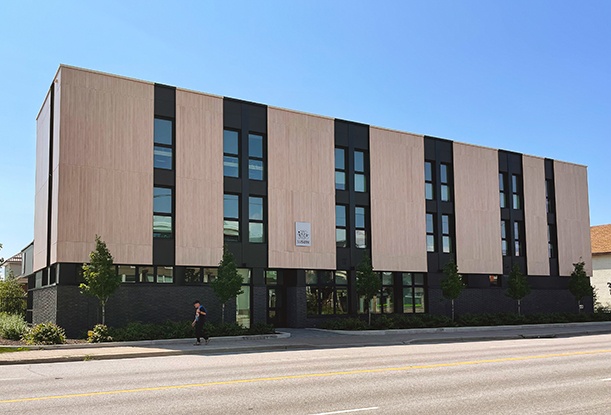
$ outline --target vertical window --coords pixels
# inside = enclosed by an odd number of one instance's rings
[[[525,254],[522,249],[523,243],[522,244],[523,239],[522,232],[523,226],[522,228],[521,222],[515,220],[514,225],[514,239],[515,243],[514,250],[514,255],[517,256],[524,256]]]
[[[450,201],[450,189],[449,182],[450,184],[449,174],[449,170],[448,165],[444,164],[440,164],[440,171],[441,193],[441,201]]]
[[[363,249],[367,247],[366,226],[366,207],[355,207],[355,247],[358,248]]]
[[[239,241],[240,232],[239,231],[239,195],[225,194],[224,197],[224,237],[225,241]]]
[[[452,253],[452,243],[450,231],[450,219],[449,215],[442,215],[442,237],[443,253]]]
[[[118,274],[121,278],[121,282],[124,283],[135,283],[136,281],[136,267],[134,266],[120,265],[117,268],[117,272]]]
[[[173,166],[173,157],[172,153],[173,139],[173,121],[159,118],[154,118],[154,168],[166,169],[167,170],[172,170]]]
[[[378,275],[382,282],[382,287],[380,292],[371,299],[369,306],[372,313],[394,313],[394,276],[392,272],[379,272]],[[365,301],[364,297],[359,297],[359,313],[366,313]]]
[[[154,187],[153,214],[153,238],[173,238],[172,221],[172,211],[173,201],[171,188]]]
[[[501,222],[501,228],[502,248],[502,255],[505,256],[509,256],[510,254],[508,250],[507,231],[507,221],[503,220]]]
[[[237,296],[236,301],[236,322],[249,329],[251,321],[251,273],[250,269],[238,268],[237,271],[243,278],[242,293]]]
[[[348,310],[348,282],[347,271],[326,271],[306,270],[306,293],[307,315],[316,315],[347,314]]]
[[[157,272],[156,275],[156,282],[159,283],[173,283],[173,267],[157,266],[159,267],[156,267]]]
[[[154,282],[154,267],[150,266],[145,266],[143,267],[139,267],[139,282],[144,283],[150,283]]]
[[[264,201],[262,197],[249,197],[249,242],[254,243],[261,243],[265,242],[264,221]]]
[[[202,282],[201,274],[202,276],[201,268],[197,267],[186,267],[185,272],[185,282],[188,283],[197,283]]]
[[[547,213],[554,213],[554,208],[553,201],[554,199],[553,184],[552,180],[546,180],[545,182],[546,198],[546,203]]]
[[[520,190],[521,185],[521,181],[519,176],[517,175],[512,175],[512,208],[515,209],[521,209]]]
[[[500,287],[502,279],[497,275],[489,275],[489,283],[491,287]]]
[[[426,217],[426,221],[427,243],[427,252],[436,252],[435,245],[435,231],[434,233],[435,225],[434,227],[435,219],[435,215],[427,212]]]
[[[365,157],[365,153],[361,151],[354,151],[354,155],[355,185],[355,192],[367,192],[367,183],[365,171],[366,160]]]
[[[229,130],[223,130],[223,151],[224,155],[223,160],[223,170],[224,176],[239,178],[239,136],[238,132]]]
[[[342,205],[336,205],[336,247],[348,247],[347,234],[347,227],[346,206]]]
[[[250,133],[249,136],[249,179],[254,180],[264,180],[265,175],[264,158],[264,140],[262,135],[254,134]]]
[[[548,252],[549,258],[556,258],[557,256],[555,245],[556,241],[556,226],[554,225],[548,224]]]
[[[345,149],[341,148],[335,148],[335,189],[340,190],[346,190],[346,154]]]
[[[507,207],[506,198],[506,193],[505,174],[503,173],[499,173],[499,179],[500,199],[500,206],[501,208],[505,208]]]
[[[433,163],[425,160],[425,194],[426,200],[434,200],[434,194],[433,173]]]
[[[425,297],[424,274],[420,273],[402,273],[403,297],[403,313],[425,313]]]

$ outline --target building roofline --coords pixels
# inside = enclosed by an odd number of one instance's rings
[[[53,80],[55,83],[60,70],[64,68],[97,74],[152,85],[157,83],[119,75],[64,64],[60,64]],[[357,122],[357,123],[383,130],[423,137],[435,138],[445,140],[450,142],[499,151],[511,151],[473,144],[421,134],[376,126],[369,124]],[[255,104],[264,105],[269,108],[326,119],[332,120],[347,121],[342,119],[290,109],[257,103],[249,101],[243,101]],[[218,98],[226,98],[241,101],[241,99],[222,96],[184,88],[174,87],[178,90]],[[564,163],[587,168],[586,165],[553,159],[552,160]],[[50,87],[42,103],[43,107],[50,91]],[[529,156],[543,158],[538,156],[530,155],[516,152],[516,154],[520,154]],[[42,106],[36,118],[37,120],[42,110]]]

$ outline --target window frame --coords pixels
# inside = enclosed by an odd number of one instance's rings
[[[349,270],[306,270],[306,315],[309,317],[333,317],[339,315],[347,315],[350,310]],[[323,298],[323,292],[331,293],[332,312],[324,312],[324,308],[325,300],[330,297]],[[345,307],[343,312],[338,312],[338,303],[341,309],[342,302],[340,298],[345,299]],[[315,303],[316,313],[312,312],[312,295],[315,295]],[[339,280],[343,282],[338,283],[338,273],[344,273],[346,278]],[[330,273],[331,277],[324,280],[321,277],[322,273]],[[315,283],[309,282],[314,274],[316,278]],[[338,292],[342,292],[344,296],[338,298]]]
[[[155,211],[155,202],[153,199],[153,239],[174,239],[175,235],[175,222],[174,218],[175,204],[175,196],[174,187],[168,186],[154,185],[153,197],[155,198],[155,189],[161,189],[170,190],[170,212]],[[167,236],[156,235],[155,228],[155,217],[164,218],[170,218],[170,232],[163,235]]]
[[[175,170],[175,120],[172,118],[160,116],[155,115],[154,118],[153,144],[154,148],[153,157],[153,165],[154,169],[158,169],[162,170],[171,171]],[[171,144],[169,144],[155,141],[155,120],[160,120],[167,121],[171,122]],[[161,149],[165,149],[170,151],[170,168],[156,166],[156,161],[155,150],[157,147]]]
[[[224,128],[223,131],[223,177],[237,178],[238,180],[241,176],[241,167],[240,169],[241,163],[240,164],[241,156],[241,132],[238,130],[228,128]],[[225,152],[225,132],[237,133],[237,154]],[[229,158],[233,158],[237,159],[237,176],[229,175],[225,175],[225,157]]]
[[[348,190],[348,183],[346,179],[347,177],[347,157],[348,149],[342,147],[336,146],[334,150],[335,177],[335,189],[344,191]],[[337,153],[340,149],[343,153],[343,168],[339,168],[337,165]],[[343,175],[343,188],[338,188],[338,180],[337,182],[338,173]]]
[[[223,238],[225,242],[241,242],[242,238],[241,220],[242,216],[241,207],[241,199],[242,195],[238,194],[230,193],[224,193],[223,208]],[[226,216],[225,205],[225,196],[235,196],[237,199],[237,218]],[[237,222],[237,235],[235,238],[231,236],[226,233],[226,222]]]
[[[265,134],[253,132],[249,132],[248,135],[248,179],[258,181],[265,181],[267,176],[266,160],[267,148],[267,142]],[[250,146],[251,136],[261,137],[261,157],[257,156],[251,155],[251,151]],[[251,160],[260,162],[262,166],[262,176],[260,179],[251,177]]]
[[[258,243],[256,244],[266,243],[266,231],[265,227],[266,219],[266,198],[262,196],[253,195],[249,195],[249,200],[248,207],[249,205],[248,220],[249,225],[248,234],[248,242],[251,243]],[[251,205],[252,207],[251,199],[261,199],[261,219],[253,219],[251,216]],[[253,241],[251,238],[251,224],[257,224],[261,226],[262,232],[262,241]],[[239,204],[239,198],[238,201]]]

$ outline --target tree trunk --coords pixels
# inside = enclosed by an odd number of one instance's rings
[[[518,315],[521,315],[521,300],[519,299],[517,300],[518,306]]]
[[[103,302],[102,305],[102,325],[105,325],[105,302]]]
[[[582,301],[578,300],[578,314],[582,313],[581,312],[581,302]]]
[[[452,321],[456,320],[455,319],[455,314],[454,299],[451,300],[452,310]]]
[[[224,324],[225,312],[225,303],[223,303],[222,306],[222,324]]]

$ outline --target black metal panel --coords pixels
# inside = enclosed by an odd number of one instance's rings
[[[429,273],[433,272],[437,272],[440,271],[439,266],[439,254],[435,252],[427,252],[427,269]]]
[[[335,145],[342,147],[348,147],[349,143],[348,136],[348,123],[336,119],[334,124],[336,125],[334,129],[335,133]]]
[[[469,288],[488,288],[490,285],[489,275],[474,274],[469,274],[468,276]]]
[[[172,118],[175,118],[175,87],[172,87],[160,84],[155,84],[154,91],[154,115]]]
[[[350,202],[350,195],[348,191],[342,190],[336,190],[336,203],[339,204],[348,205]]]
[[[512,257],[510,256],[503,256],[503,273],[504,275],[508,275],[512,268]]]
[[[267,134],[267,107],[259,105],[249,104],[249,131],[252,132],[259,132],[257,133]]]
[[[223,109],[224,127],[227,128],[237,129],[237,130],[241,129],[242,124],[241,103],[237,101],[227,98],[223,99]]]
[[[234,257],[235,262],[239,265],[243,263],[242,254],[242,246],[241,242],[237,242],[227,241],[224,243],[227,245],[229,252],[231,252]]]
[[[371,195],[367,192],[368,193],[355,192],[354,197],[354,201],[356,206],[369,206],[369,199],[370,201],[369,195]]]
[[[550,271],[550,275],[553,276],[559,276],[559,265],[558,258],[550,258],[549,261]]]
[[[249,194],[252,195],[263,196],[267,196],[267,182],[265,181],[261,181],[249,180]]]
[[[154,184],[158,186],[168,186],[175,187],[175,172],[171,170],[160,169],[154,168]]]
[[[336,248],[336,270],[349,270],[351,265],[350,258],[350,248]],[[353,238],[350,238],[351,242]]]
[[[54,114],[55,92],[55,83],[52,83],[50,90],[50,115],[49,113],[50,120],[49,124],[48,163],[48,172],[47,185],[48,189],[47,198],[47,225],[46,256],[46,265],[48,268],[51,264],[50,260],[51,256],[51,246],[52,210],[53,206],[52,202],[53,198],[53,185],[54,181],[53,176],[53,168],[54,162],[53,158],[54,150]]]
[[[528,281],[532,289],[568,289],[569,277],[549,276],[528,276]]]
[[[437,202],[434,200],[426,200],[426,212],[431,213],[436,213],[437,211]]]
[[[425,160],[435,160],[436,156],[436,147],[435,140],[431,138],[425,136],[424,140]]]
[[[226,193],[241,194],[242,192],[242,182],[240,178],[225,177],[224,180],[224,192]]]
[[[160,265],[171,266],[175,264],[175,240],[172,238],[153,238],[153,265]]]
[[[550,224],[556,224],[556,217],[555,213],[548,213],[547,216],[547,223]]]
[[[349,136],[350,144],[356,149],[368,151],[369,149],[369,126],[363,124],[349,123]]]
[[[242,267],[251,268],[259,267],[260,268],[267,268],[268,243],[247,243],[246,249],[243,250]],[[247,235],[245,230],[244,234],[244,238],[247,239]]]

